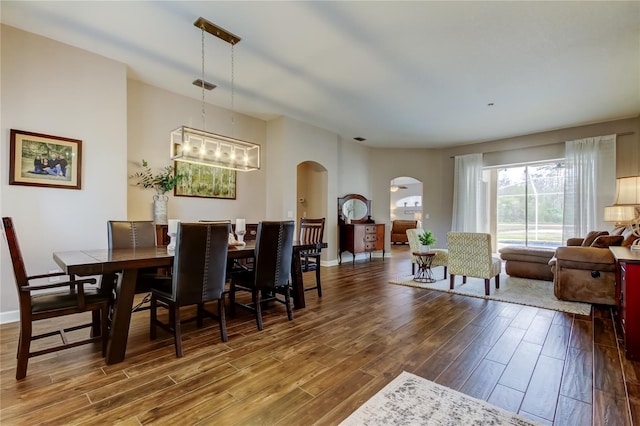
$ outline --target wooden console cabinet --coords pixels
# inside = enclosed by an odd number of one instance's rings
[[[356,254],[369,252],[370,258],[373,251],[378,251],[382,250],[384,259],[385,249],[384,243],[385,231],[385,224],[365,223],[361,224],[340,224],[339,264],[342,262],[342,253],[345,251],[352,253],[354,263]]]
[[[636,360],[640,360],[640,251],[632,251],[625,247],[610,247],[616,262],[616,293],[617,311],[623,334],[625,346],[625,354],[628,359]]]

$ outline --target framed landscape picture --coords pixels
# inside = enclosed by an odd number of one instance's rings
[[[10,129],[9,184],[14,185],[36,186],[69,189],[81,189],[81,174],[82,144],[80,140]]]
[[[184,177],[174,189],[174,196],[180,196],[211,198],[236,199],[236,171],[232,170],[209,166],[188,163],[181,161],[175,161],[175,167],[176,173],[182,174]]]

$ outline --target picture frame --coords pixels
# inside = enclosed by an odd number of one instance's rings
[[[82,140],[11,129],[10,134],[9,185],[18,185],[81,190]]]
[[[174,188],[174,196],[227,199],[232,200],[236,200],[236,184],[237,172],[233,170],[181,161],[176,161],[174,165],[176,174],[182,174],[183,178]]]

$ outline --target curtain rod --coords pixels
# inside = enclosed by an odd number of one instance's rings
[[[485,154],[489,154],[501,152],[506,152],[516,150],[520,150],[523,148],[511,148],[513,149],[498,150],[494,151],[482,152],[483,156]],[[532,148],[548,146],[560,144],[565,142],[567,141],[560,141],[562,142],[557,142],[538,145],[530,148]],[[635,132],[631,131],[632,132],[628,132],[616,133],[616,137],[626,136],[635,134]],[[453,159],[456,157],[454,156],[450,156],[449,159]]]

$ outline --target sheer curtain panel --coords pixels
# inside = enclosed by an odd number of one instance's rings
[[[452,232],[487,232],[488,226],[487,213],[486,190],[482,177],[483,167],[483,158],[482,153],[455,156]]]
[[[566,172],[564,198],[563,240],[573,237],[584,237],[589,231],[600,230],[606,230],[611,226],[604,223],[604,207],[613,203],[615,192],[616,168],[616,134],[569,141],[565,143],[566,155]]]

